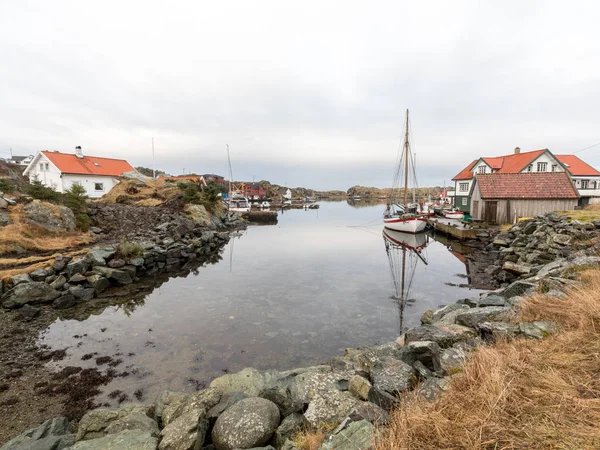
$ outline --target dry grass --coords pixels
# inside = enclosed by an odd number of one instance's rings
[[[574,220],[585,222],[592,222],[600,219],[600,204],[595,204],[587,206],[586,208],[580,210],[562,211],[557,211],[558,214],[567,216]]]
[[[137,204],[143,206],[158,206],[164,203],[168,199],[178,196],[181,192],[176,183],[167,182],[159,180],[150,180],[145,183],[135,180],[125,180],[120,183],[111,189],[110,192],[103,196],[99,201],[103,203],[122,203]]]
[[[375,450],[423,449],[600,449],[600,327],[600,270],[582,273],[583,288],[573,289],[565,300],[538,294],[527,301],[520,312],[520,321],[548,320],[560,325],[561,331],[541,341],[518,340],[480,348],[472,354],[461,373],[455,376],[448,391],[434,402],[429,403],[413,394],[408,395],[400,408],[393,415],[390,427],[382,431],[383,435],[375,444]]]
[[[54,233],[34,224],[27,223],[24,218],[24,213],[21,205],[10,209],[10,215],[13,222],[12,224],[0,228],[0,256],[10,255],[15,253],[16,245],[25,250],[35,252],[44,252],[64,250],[94,241],[94,239],[89,233],[85,234],[76,231],[70,232]]]
[[[316,450],[320,448],[327,434],[322,430],[318,430],[316,431],[302,432],[295,436],[293,440],[295,446],[301,450]]]

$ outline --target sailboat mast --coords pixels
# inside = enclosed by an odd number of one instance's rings
[[[399,318],[400,322],[400,334],[402,333],[403,317],[403,310],[405,302],[405,278],[406,256],[406,248],[402,247],[402,270],[401,285],[400,308],[400,314]]]
[[[405,143],[404,148],[405,146],[405,152],[404,156],[405,160],[405,175],[404,198],[404,207],[407,208],[408,206],[408,185],[409,163],[409,111],[407,108],[406,113],[406,124]]]
[[[226,144],[227,149],[227,153],[229,170],[229,176],[228,193],[228,197],[227,208],[229,212],[231,201],[231,197],[232,193],[231,189],[232,173],[230,157],[229,150],[229,146],[230,145]]]

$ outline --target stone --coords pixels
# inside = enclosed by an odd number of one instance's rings
[[[222,396],[218,404],[209,409],[207,413],[207,417],[210,423],[214,423],[219,416],[227,409],[232,406],[236,403],[243,399],[249,397],[242,392],[230,392],[222,395]],[[263,397],[262,395],[259,396]]]
[[[75,443],[75,435],[70,433],[70,428],[68,420],[64,417],[60,417],[48,420],[39,426],[28,430],[3,445],[0,450],[61,450],[69,448]]]
[[[432,324],[433,315],[435,311],[434,309],[429,309],[423,313],[420,319],[421,324],[423,325],[427,325]]]
[[[533,283],[525,281],[517,280],[511,284],[499,294],[507,299],[518,296],[524,296],[534,292],[537,288],[537,285]]]
[[[2,209],[1,211],[0,209],[0,227],[2,227],[8,225],[12,223],[12,220],[8,211]]]
[[[116,284],[121,285],[125,285],[132,284],[133,280],[129,272],[119,269],[114,269],[109,267],[99,266],[94,266],[93,270]]]
[[[70,293],[66,293],[55,299],[52,306],[56,309],[63,309],[70,308],[76,305],[77,303],[74,296]]]
[[[297,413],[292,413],[283,419],[281,423],[274,433],[273,439],[273,443],[276,448],[280,448],[284,445],[286,441],[292,437],[302,428],[304,421],[302,415]]]
[[[20,315],[26,320],[29,321],[31,320],[40,314],[40,308],[35,307],[27,304],[24,304],[19,310]]]
[[[68,281],[71,285],[83,283],[83,282],[87,281],[86,276],[80,273],[77,273],[70,277]]]
[[[435,311],[432,317],[432,322],[434,323],[439,321],[443,319],[451,313],[454,313],[454,318],[457,313],[457,311],[461,311],[469,309],[469,306],[465,304],[453,303],[441,308]],[[453,323],[453,322],[446,320],[446,323]]]
[[[330,390],[315,395],[309,404],[304,414],[306,422],[313,427],[317,427],[324,423],[339,423],[361,402],[348,392],[344,391]]]
[[[370,391],[368,401],[378,406],[387,411],[391,410],[396,406],[398,402],[397,398],[373,386]]]
[[[209,388],[197,392],[191,395],[185,397],[179,402],[174,402],[164,408],[162,416],[163,425],[168,425],[183,415],[188,413],[191,411],[197,412],[201,410],[208,411],[221,401],[222,393],[216,389]]]
[[[443,350],[440,356],[440,362],[443,373],[447,375],[452,375],[462,370],[462,367],[466,359],[466,355],[465,351],[459,348],[449,348]]]
[[[570,246],[573,240],[572,237],[566,234],[557,234],[552,237],[552,242],[564,246]]]
[[[31,282],[17,285],[2,295],[2,305],[6,308],[16,308],[29,303],[45,303],[50,302],[62,295],[44,282]]]
[[[92,226],[93,227],[89,227],[89,230],[95,234],[99,234],[103,233],[103,231],[102,229],[98,227]]]
[[[260,372],[253,368],[245,368],[239,372],[232,374],[227,374],[213,380],[210,385],[211,388],[215,388],[224,393],[229,392],[243,392],[249,396],[257,396],[267,385],[269,378],[268,374]]]
[[[528,323],[524,322],[525,323],[519,323],[519,329],[521,334],[528,338],[537,339],[541,339],[544,337],[544,333],[541,329],[537,327],[532,323]]]
[[[33,281],[29,274],[17,274],[19,275],[14,275],[11,279],[13,286],[13,287],[18,285],[22,283],[30,283]]]
[[[326,439],[320,448],[322,450],[347,450],[368,449],[372,448],[374,428],[372,424],[365,420],[355,422],[351,422],[348,426],[337,433],[330,436]]]
[[[496,306],[505,306],[506,302],[505,298],[499,295],[495,295],[491,294],[493,295],[482,296],[479,300],[478,305],[479,307]]]
[[[268,442],[280,423],[280,417],[279,410],[276,405],[268,400],[256,397],[252,397],[241,400],[229,408],[219,416],[212,431],[212,440],[217,450],[229,450],[249,448],[260,446]]]
[[[65,269],[67,265],[71,260],[72,258],[68,256],[64,256],[60,255],[55,257],[55,261],[53,262],[52,267],[55,271],[59,272]]]
[[[89,265],[85,259],[81,258],[74,261],[69,262],[66,267],[67,278],[71,278],[74,274],[84,274],[87,272]]]
[[[404,362],[390,358],[386,358],[376,363],[371,372],[371,375],[374,387],[391,395],[396,396],[400,393],[412,389],[416,381],[416,377],[413,368]]]
[[[85,278],[90,285],[96,292],[101,293],[108,289],[111,285],[110,281],[106,278],[100,275],[94,274]]]
[[[193,450],[202,448],[205,440],[209,425],[206,415],[206,410],[202,408],[189,410],[181,415],[166,426],[161,433],[161,440],[159,446],[159,450]]]
[[[64,206],[43,204],[38,200],[35,200],[24,207],[25,217],[26,221],[52,232],[71,231],[75,231],[75,218],[72,210]]]
[[[61,275],[59,275],[56,279],[49,284],[53,289],[58,290],[62,289],[65,284],[67,283],[67,281],[65,277]]]
[[[73,286],[68,289],[68,292],[73,295],[77,302],[86,302],[90,300],[94,297],[95,293],[94,288],[85,288],[80,285],[76,285],[78,286]]]
[[[489,307],[474,308],[467,311],[463,312],[456,317],[457,324],[466,326],[472,328],[476,328],[477,325],[483,322],[502,320],[508,316],[511,310],[509,307],[487,306]]]
[[[144,259],[142,258],[135,258],[131,260],[128,263],[136,267],[143,267],[144,265]]]
[[[373,403],[368,401],[361,402],[351,410],[348,416],[352,421],[366,420],[377,426],[385,426],[389,421],[390,417],[387,411]]]
[[[412,354],[414,361],[420,362],[428,369],[433,372],[437,372],[441,369],[440,362],[440,356],[441,348],[436,342],[430,341],[413,341],[408,344],[407,348]]]
[[[37,269],[29,274],[31,278],[31,280],[36,281],[45,281],[46,277],[48,276],[48,272],[46,270],[42,269]]]
[[[515,262],[507,261],[503,264],[503,269],[505,270],[519,275],[532,273],[531,272],[531,266],[524,264],[519,264]]]
[[[426,380],[421,384],[417,390],[417,392],[429,401],[435,400],[440,393],[448,389],[450,378],[448,377],[441,378],[431,377]]]
[[[491,243],[495,246],[502,247],[508,247],[509,245],[509,244],[506,240],[497,238]]]
[[[77,442],[74,446],[70,447],[69,450],[144,450],[156,450],[158,443],[158,439],[152,436],[149,432],[136,429],[131,430],[126,430],[116,434],[107,435],[103,437],[95,439]]]
[[[407,330],[405,334],[405,344],[415,341],[429,341],[436,342],[439,346],[443,348],[451,346],[456,340],[455,336],[432,325],[423,325],[418,327]]]
[[[505,322],[482,322],[478,327],[482,339],[486,342],[493,342],[515,338],[520,332],[519,327]]]
[[[155,421],[160,425],[164,424],[163,423],[162,417],[164,411],[167,406],[174,405],[179,405],[183,402],[185,398],[185,394],[171,391],[164,391],[157,396],[153,404],[154,414],[153,416]],[[176,408],[172,408],[173,412]]]
[[[433,372],[422,363],[421,361],[417,360],[412,365],[419,379],[423,380],[433,376]]]
[[[113,433],[119,433],[125,430],[135,430],[142,431],[154,437],[159,437],[158,425],[147,415],[150,412],[149,407],[141,405],[137,406],[127,406],[117,409],[110,409],[100,408],[89,411],[80,419],[77,435],[77,442],[93,439],[97,439]]]
[[[120,259],[116,258],[108,262],[108,267],[113,268],[121,268],[125,266],[126,264],[126,262],[122,259]]]
[[[368,400],[369,392],[372,386],[370,382],[365,378],[359,375],[353,375],[349,381],[349,392],[357,398],[361,400]]]

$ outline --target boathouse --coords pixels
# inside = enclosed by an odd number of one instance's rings
[[[492,224],[514,223],[518,218],[527,217],[533,217],[557,210],[573,210],[578,204],[579,194],[567,173],[563,172],[533,172],[529,173],[510,173],[476,174],[470,194],[471,200],[471,213],[473,218]]]

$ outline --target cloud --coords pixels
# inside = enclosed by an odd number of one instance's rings
[[[449,3],[405,4],[390,1],[366,2],[350,1],[256,2],[103,2],[101,6],[61,0],[53,2],[32,1],[4,2],[0,5],[0,99],[0,152],[30,153],[44,148],[68,151],[80,144],[88,154],[125,157],[135,165],[151,165],[151,138],[155,137],[157,166],[168,171],[227,172],[225,144],[230,144],[236,178],[263,178],[321,189],[346,189],[353,184],[390,185],[406,108],[410,108],[414,148],[418,156],[420,185],[437,184],[452,177],[476,156],[506,154],[518,145],[524,150],[543,148],[567,154],[600,141],[597,129],[600,99],[600,43],[594,32],[600,7],[592,2],[580,2],[567,8],[560,2]],[[600,146],[578,154],[588,162],[600,167]]]

